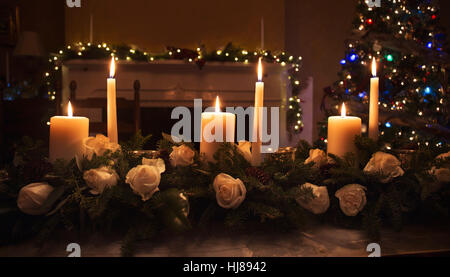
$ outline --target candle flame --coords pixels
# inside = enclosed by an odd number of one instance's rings
[[[346,117],[346,107],[344,102],[341,109],[341,115],[342,117]]]
[[[72,106],[70,101],[69,100],[68,107],[68,115],[69,117],[73,117],[73,111]]]
[[[262,80],[263,74],[262,63],[262,59],[260,56],[258,64],[258,81],[261,82]]]
[[[110,68],[110,78],[114,78],[115,76],[115,59],[113,56],[111,61]]]
[[[217,96],[216,101],[216,105],[215,109],[216,113],[220,113],[221,109],[220,110],[220,105],[219,96]]]
[[[372,73],[373,77],[376,77],[377,73],[377,66],[375,57],[373,58],[372,67]]]

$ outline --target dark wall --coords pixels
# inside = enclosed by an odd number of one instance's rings
[[[65,27],[64,23],[65,13],[65,0],[18,0],[14,1],[10,0],[6,0],[6,3],[16,3],[19,7],[21,31],[34,31],[40,34],[44,48],[44,50],[48,52],[55,51],[65,43]]]
[[[442,25],[446,28],[447,34],[448,35],[450,35],[450,1],[446,0],[440,0],[440,7],[441,9],[440,16],[441,14],[440,18]]]
[[[309,1],[285,0],[286,14],[286,43],[285,41],[286,50],[296,55],[301,55],[303,58],[303,66],[300,72],[302,80],[306,80],[310,76],[314,78],[314,113],[313,117],[315,122],[322,119],[323,116],[319,108],[323,93],[323,88],[330,85],[336,80],[338,72],[340,68],[339,60],[342,59],[345,49],[344,41],[349,35],[351,31],[351,23],[355,15],[355,9],[358,0],[320,1]],[[313,125],[315,139],[317,135],[317,128]]]
[[[39,34],[42,42],[43,48],[46,53],[55,52],[62,46],[65,44],[65,29],[64,22],[65,1],[59,0],[1,0],[0,6],[19,6],[19,27],[20,31],[33,31]],[[12,58],[13,45],[8,47],[0,46],[0,76],[4,78],[6,69],[5,58],[6,52],[7,50]],[[16,63],[11,57],[11,72],[12,78],[20,79],[21,65]]]

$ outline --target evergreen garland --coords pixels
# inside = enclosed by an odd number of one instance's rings
[[[402,166],[406,174],[386,184],[377,181],[383,176],[369,176],[362,171],[372,154],[380,150],[380,144],[363,137],[357,137],[355,141],[359,152],[342,158],[331,155],[333,162],[321,167],[315,167],[313,163],[304,164],[312,146],[301,140],[293,152],[268,154],[260,167],[252,167],[234,144],[224,143],[215,155],[216,163],[204,163],[196,150],[193,165],[182,167],[171,167],[169,156],[173,146],[179,146],[166,134],[158,144],[157,156],[165,160],[167,170],[162,175],[160,189],[150,200],[143,202],[125,182],[125,177],[130,169],[138,165],[147,154],[137,154],[135,147],[143,146],[148,138],[138,133],[132,140],[122,145],[122,151],[95,156],[90,160],[74,161],[57,161],[40,180],[26,178],[26,163],[46,162],[42,155],[42,145],[26,138],[17,149],[15,163],[2,171],[0,185],[0,219],[5,227],[1,229],[0,244],[16,243],[34,236],[39,244],[47,240],[56,232],[62,230],[86,234],[96,232],[104,234],[119,234],[123,236],[122,255],[131,256],[135,251],[138,242],[149,239],[161,233],[175,234],[189,230],[207,228],[218,224],[230,230],[271,230],[277,232],[285,232],[298,229],[314,223],[329,223],[345,227],[365,230],[370,239],[380,239],[380,227],[390,227],[399,231],[406,222],[427,222],[432,219],[448,221],[450,205],[450,186],[446,183],[438,192],[429,189],[437,180],[428,172],[431,167],[449,167],[449,159],[436,161],[436,149],[423,148],[411,154]],[[32,181],[45,181],[55,188],[41,208],[50,212],[41,216],[26,215],[19,210],[16,203],[19,190]],[[237,209],[223,209],[217,204],[216,195],[212,183],[219,173],[225,173],[242,180],[247,190],[247,197]],[[349,184],[360,184],[366,187],[367,204],[357,216],[349,217],[344,215],[335,196],[336,191]],[[92,195],[83,178],[83,171],[109,165],[120,177],[118,184],[99,195]],[[305,182],[327,187],[330,199],[330,208],[323,215],[314,215],[300,206],[296,200],[301,199],[308,201],[314,199],[311,189],[300,188]],[[187,197],[188,203],[180,197],[181,193]],[[186,144],[193,149],[193,144]]]

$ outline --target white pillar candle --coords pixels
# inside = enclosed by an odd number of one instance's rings
[[[358,117],[346,116],[346,111],[345,104],[343,104],[341,114],[341,116],[337,116],[329,117],[328,122],[328,153],[333,154],[337,156],[342,157],[347,153],[356,153],[356,147],[354,143],[355,136],[361,135],[361,129],[362,123],[361,118]]]
[[[68,112],[68,116],[56,116],[51,118],[50,123],[50,135],[49,158],[52,163],[59,159],[72,160],[77,155],[82,155],[82,141],[89,136],[89,119],[84,117],[74,117],[72,111],[71,103],[69,101]]]
[[[255,103],[254,108],[255,108],[254,112],[252,150],[252,158],[251,162],[253,166],[259,166],[262,161],[261,149],[262,145],[262,141],[261,137],[262,133],[261,127],[262,129],[262,109],[264,105],[264,82],[262,82],[262,77],[263,73],[262,68],[262,60],[260,57],[258,65],[258,81],[255,88]]]
[[[214,162],[214,155],[223,143],[226,142],[234,143],[236,115],[231,113],[225,113],[220,111],[220,106],[219,99],[217,96],[216,105],[216,112],[206,112],[202,113],[201,122],[201,132],[200,153],[204,156],[206,161],[210,162]],[[214,140],[215,135],[220,136],[219,141]]]
[[[374,140],[378,140],[379,132],[379,107],[378,103],[379,101],[379,79],[376,75],[376,63],[375,58],[373,58],[372,69],[372,73],[373,77],[370,82],[370,86],[369,121],[369,138]]]
[[[117,117],[116,90],[115,67],[115,61],[114,56],[111,61],[110,70],[110,76],[107,80],[107,135],[111,142],[118,143]]]

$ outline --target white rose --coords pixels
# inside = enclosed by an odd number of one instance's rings
[[[429,171],[430,174],[435,176],[437,183],[432,185],[431,189],[432,193],[437,191],[445,184],[450,183],[450,168],[448,168],[448,165],[443,165],[445,166],[440,168],[432,167]],[[450,158],[450,152],[448,152],[440,155],[436,157],[436,160],[441,160]]]
[[[87,186],[91,188],[91,194],[97,195],[103,193],[105,188],[109,188],[116,185],[119,179],[119,177],[115,171],[111,168],[103,166],[97,169],[92,169],[84,172],[83,177],[87,185]]]
[[[252,146],[251,142],[245,141],[240,141],[238,145],[238,149],[239,151],[247,161],[251,163],[252,159],[251,146]]]
[[[158,169],[160,173],[164,173],[166,169],[165,165],[164,160],[160,158],[156,159],[150,159],[144,158],[143,157],[142,162],[143,165],[154,166]]]
[[[348,216],[356,216],[359,212],[363,210],[367,202],[365,192],[366,188],[358,184],[350,184],[343,187],[336,192],[335,196],[339,199],[340,207],[344,214]]]
[[[382,183],[387,183],[391,181],[395,178],[404,175],[404,170],[400,167],[401,163],[396,157],[390,154],[382,152],[376,152],[372,157],[364,169],[365,174],[380,174],[384,177],[380,180]]]
[[[313,199],[302,197],[297,197],[296,202],[305,209],[315,214],[321,214],[325,213],[328,209],[330,205],[330,201],[328,193],[327,187],[323,186],[320,187],[309,183],[306,183],[301,186],[301,189],[306,189],[311,188],[313,195]]]
[[[161,174],[159,169],[155,166],[143,165],[139,165],[129,171],[126,177],[126,183],[129,184],[133,191],[137,194],[141,196],[143,201],[149,200],[155,193],[159,191],[159,186],[161,179]]]
[[[17,206],[23,213],[31,215],[41,215],[46,213],[49,211],[43,211],[42,207],[44,203],[47,199],[49,195],[53,192],[54,188],[46,183],[32,183],[22,188],[19,193],[17,201]]]
[[[309,157],[305,160],[305,164],[312,163],[310,162],[314,162],[314,166],[315,168],[319,168],[327,164],[328,162],[328,157],[326,153],[323,150],[319,149],[311,149],[309,153]]]
[[[170,160],[171,164],[173,167],[182,166],[188,166],[194,163],[194,159],[195,153],[190,147],[183,145],[182,145],[178,147],[174,145],[172,153],[170,155]]]
[[[247,191],[245,186],[240,179],[236,179],[226,174],[222,173],[217,175],[213,183],[213,186],[216,193],[216,197],[218,205],[223,208],[228,209],[237,209],[244,200],[246,196]]]
[[[97,156],[101,156],[107,152],[108,150],[114,153],[115,152],[120,150],[121,148],[119,144],[112,142],[111,142],[109,138],[104,136],[105,135],[98,134],[95,138],[93,137],[89,137],[84,139],[82,143],[82,154],[88,158],[88,159],[92,159],[92,157],[95,153]]]

